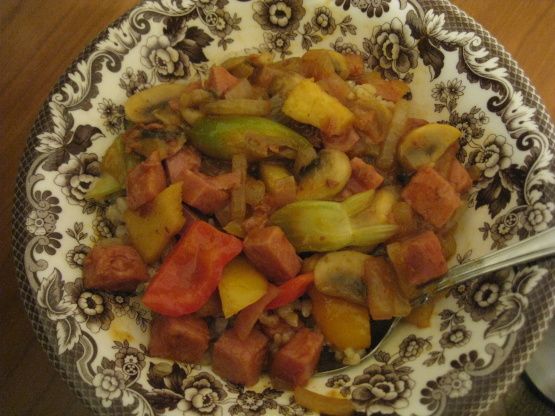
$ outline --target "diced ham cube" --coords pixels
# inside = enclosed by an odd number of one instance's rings
[[[366,163],[358,157],[351,159],[352,174],[346,186],[346,188],[354,194],[368,190],[377,188],[382,184],[384,179],[372,165]]]
[[[225,93],[237,84],[240,80],[227,71],[224,67],[218,66],[212,66],[210,70],[209,76],[206,84],[207,89],[215,93],[218,97],[222,97]]]
[[[427,231],[416,236],[397,242],[387,245],[387,253],[392,263],[399,278],[404,280],[410,284],[418,285],[426,282],[445,274],[448,270],[446,259],[444,257],[440,241],[433,231]]]
[[[212,360],[212,367],[215,373],[227,380],[234,383],[249,386],[256,384],[260,376],[261,372],[268,350],[268,341],[267,337],[257,330],[253,330],[248,338],[244,340],[239,339],[233,330],[226,330],[214,345]]]
[[[149,346],[149,353],[153,356],[171,359],[188,363],[199,363],[202,359],[209,346],[209,332],[207,324],[203,319],[190,315],[183,315],[185,316],[174,318],[176,317],[155,316],[151,323],[151,334]]]
[[[138,284],[149,279],[146,266],[138,252],[133,247],[125,245],[109,245],[105,246],[94,246],[87,256],[84,262],[84,284],[85,288],[92,288],[113,291],[121,291],[130,292],[135,290]]]
[[[308,381],[313,374],[319,360],[324,340],[323,335],[310,330],[306,328],[302,328],[294,335],[292,339],[279,350],[274,356],[272,361],[270,373],[272,377],[293,387],[306,385]]]
[[[155,152],[146,160],[138,165],[127,174],[127,203],[129,208],[134,210],[151,201],[163,190],[166,188],[166,178],[163,167],[161,163],[157,152]]]
[[[412,177],[408,185],[403,189],[402,194],[403,199],[410,204],[412,208],[424,218],[428,222],[438,228],[446,224],[461,203],[459,196],[451,184],[432,168],[428,167],[423,167]]]
[[[461,163],[456,159],[451,165],[448,178],[447,178],[457,192],[462,194],[468,191],[472,185],[472,179],[467,171]]]
[[[201,161],[201,156],[193,149],[189,148],[185,148],[178,153],[167,160],[166,166],[171,183],[179,182],[183,182],[182,198],[185,203],[207,214],[211,214],[225,206],[230,196],[227,191],[237,186],[241,179],[236,171],[215,176],[209,176],[199,172]]]
[[[274,226],[261,228],[252,230],[247,236],[244,241],[244,251],[249,260],[266,276],[273,281],[277,283],[281,283],[295,277],[299,272],[302,266],[301,260],[297,255],[293,246],[288,240],[281,228]]]
[[[195,171],[195,172],[199,170],[201,163],[201,158],[198,152],[192,148],[184,147],[183,149],[166,160],[166,167],[168,174],[171,183],[179,182],[182,174],[185,170]]]
[[[182,194],[182,200],[187,204],[198,209],[204,213],[209,214],[221,209],[227,204],[229,197],[229,193],[223,190],[219,189],[204,176],[200,174],[187,170],[186,170],[181,173],[180,179],[183,183]]]

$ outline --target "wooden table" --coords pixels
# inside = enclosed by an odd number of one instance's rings
[[[0,180],[2,193],[7,196],[0,201],[0,228],[2,232],[0,266],[3,275],[0,284],[0,323],[1,327],[0,360],[0,414],[5,415],[69,415],[78,416],[90,414],[59,377],[36,340],[19,298],[10,246],[12,196],[19,158],[22,153],[26,139],[39,108],[54,83],[70,63],[93,37],[109,23],[135,4],[137,0],[1,0],[0,6],[0,153],[2,160]],[[535,85],[553,117],[555,113],[555,87],[552,65],[555,61],[555,2],[551,0],[455,0],[454,2],[488,28],[514,56]],[[496,408],[503,415],[505,406],[501,405]]]

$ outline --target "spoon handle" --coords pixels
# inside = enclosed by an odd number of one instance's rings
[[[411,306],[417,306],[427,302],[432,296],[438,292],[452,287],[462,283],[472,278],[479,276],[510,266],[527,262],[544,257],[555,254],[555,228],[550,229],[505,248],[490,253],[477,259],[455,266],[448,271],[444,276],[419,288],[419,294],[411,302]]]

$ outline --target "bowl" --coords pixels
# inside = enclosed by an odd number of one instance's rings
[[[99,172],[99,158],[124,125],[123,104],[129,95],[154,84],[205,74],[210,64],[246,52],[271,51],[279,58],[298,55],[310,48],[326,48],[361,54],[368,66],[387,78],[404,80],[412,86],[412,116],[450,123],[462,130],[460,159],[482,171],[481,179],[472,190],[456,236],[458,251],[451,264],[461,263],[553,227],[555,169],[552,164],[554,127],[528,79],[502,47],[483,28],[448,2],[431,0],[303,2],[299,0],[260,0],[229,3],[225,0],[169,1],[144,1],[102,32],[70,67],[52,91],[39,114],[29,138],[19,174],[14,211],[14,248],[23,300],[38,337],[52,361],[87,405],[99,414],[295,414],[305,411],[291,400],[291,394],[274,389],[266,379],[250,389],[227,383],[205,367],[148,357],[148,314],[139,299],[83,289],[81,270],[83,259],[96,240],[116,232],[103,206],[86,201],[83,195]],[[522,370],[554,313],[555,287],[551,260],[506,270],[454,288],[436,303],[431,327],[420,329],[405,323],[396,329],[382,350],[354,367],[313,377],[308,389],[350,398],[361,413],[406,415],[479,414],[498,398]]]

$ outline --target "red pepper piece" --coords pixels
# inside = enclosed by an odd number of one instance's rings
[[[266,306],[266,310],[278,308],[288,304],[297,299],[305,293],[314,280],[314,273],[310,272],[310,273],[301,274],[279,286],[278,285],[279,294]]]
[[[238,239],[217,229],[203,221],[195,221],[181,238],[167,257],[149,285],[143,297],[143,303],[152,310],[162,315],[176,317],[197,311],[205,304],[216,289],[221,278],[223,267],[242,251],[242,242]]]

